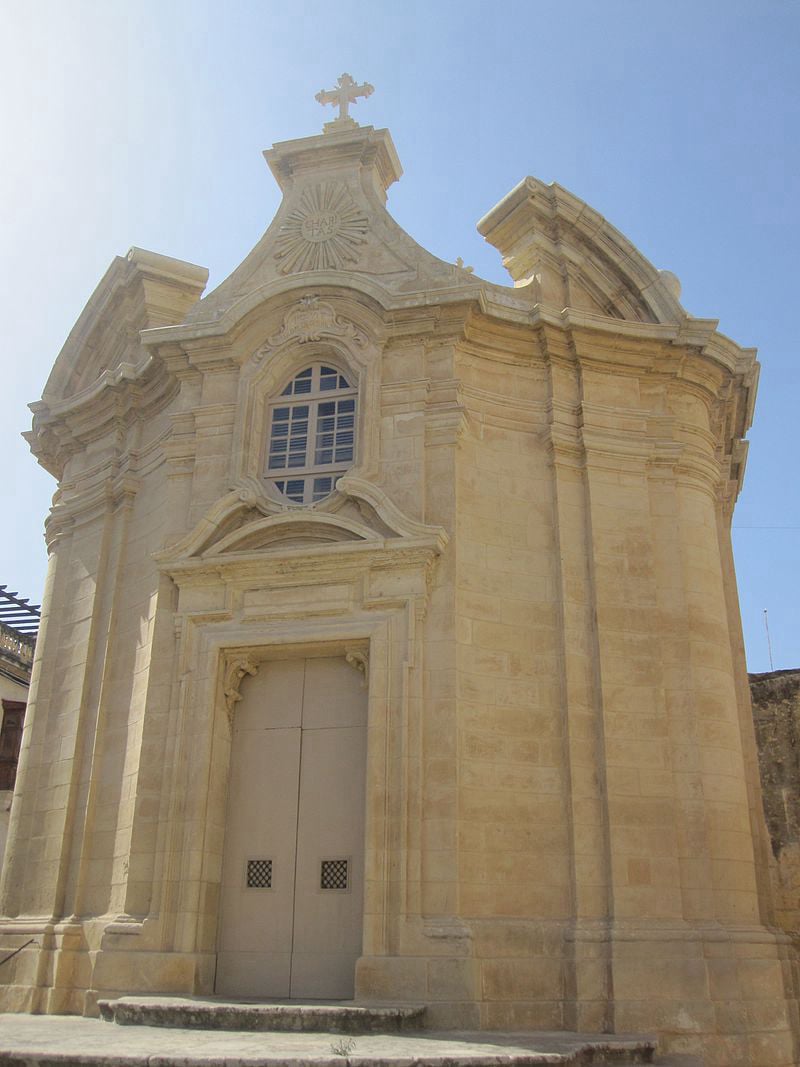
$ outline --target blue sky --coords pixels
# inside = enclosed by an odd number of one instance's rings
[[[40,531],[54,485],[19,437],[65,337],[112,258],[135,245],[208,266],[214,287],[236,266],[269,223],[278,206],[278,190],[260,155],[272,142],[314,134],[328,117],[313,96],[345,70],[374,84],[376,93],[353,110],[358,122],[390,127],[406,174],[390,191],[389,209],[413,237],[443,259],[462,258],[490,281],[507,282],[498,254],[477,235],[474,223],[526,174],[562,184],[603,214],[658,267],[674,271],[682,281],[684,307],[696,316],[720,318],[720,329],[742,345],[759,347],[762,375],[745,486],[733,524],[749,669],[770,669],[762,611],[768,610],[775,668],[800,666],[797,563],[800,541],[795,410],[800,391],[797,350],[800,139],[800,0],[604,0],[477,2],[322,2],[122,0],[0,0],[5,46],[0,72],[0,131],[5,159],[0,172],[0,299],[5,330],[3,440],[6,488],[0,581],[38,600],[47,563]]]

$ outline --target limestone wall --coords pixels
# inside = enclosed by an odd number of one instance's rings
[[[11,948],[33,930],[41,940],[14,959],[0,994],[7,1009],[93,1012],[98,996],[140,992],[213,993],[232,725],[241,679],[270,657],[340,655],[363,672],[368,691],[363,948],[354,976],[358,998],[426,1002],[433,1026],[658,1031],[669,1049],[706,1055],[709,1067],[790,1067],[795,1019],[788,944],[769,927],[770,887],[756,872],[764,846],[730,552],[730,528],[755,377],[754,356],[715,333],[715,323],[686,317],[669,285],[598,216],[564,192],[525,181],[496,209],[489,228],[523,284],[513,290],[492,286],[420,250],[386,215],[379,192],[397,171],[386,131],[356,131],[278,146],[267,156],[287,194],[277,220],[244,263],[208,299],[196,303],[198,270],[143,253],[115,270],[130,290],[157,273],[150,321],[130,321],[97,293],[56,366],[55,382],[78,381],[80,396],[54,396],[37,407],[32,442],[60,482],[47,533],[51,554],[7,864],[0,890],[0,927]],[[278,498],[264,472],[271,404],[301,369],[330,360],[358,390],[357,450],[330,497],[303,507]],[[355,206],[346,262],[324,234],[346,222],[327,208],[319,227],[319,192]],[[563,284],[583,293],[578,310],[538,303],[539,275],[557,267]],[[302,251],[309,242],[320,269],[293,274],[285,243]],[[558,263],[562,241],[579,245]]]
[[[772,854],[770,868],[773,890],[776,922],[800,944],[800,670],[786,670],[749,675],[762,787],[764,812],[770,839]]]
[[[27,702],[29,689],[28,683],[0,672],[0,698],[16,701]],[[10,812],[14,791],[10,789],[0,790],[0,870],[2,869],[9,826]],[[2,722],[2,710],[0,710],[0,722]],[[20,669],[19,674],[26,673]]]

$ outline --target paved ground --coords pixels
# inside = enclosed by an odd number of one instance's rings
[[[564,1033],[540,1034],[516,1034],[434,1033],[353,1036],[309,1033],[253,1033],[163,1029],[143,1026],[121,1026],[99,1020],[68,1016],[37,1016],[0,1013],[0,1067],[43,1067],[85,1064],[117,1064],[132,1067],[288,1067],[344,1067],[349,1064],[377,1067],[484,1067],[491,1065],[578,1064],[584,1059],[578,1054],[588,1039]]]

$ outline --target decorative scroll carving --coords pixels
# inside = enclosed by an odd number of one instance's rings
[[[344,338],[352,341],[359,347],[364,347],[367,339],[365,334],[355,326],[353,322],[342,316],[337,314],[333,306],[320,300],[317,295],[309,295],[302,298],[297,305],[289,310],[278,333],[269,337],[266,344],[256,353],[254,362],[259,363],[269,351],[291,340],[297,340],[300,344],[321,340],[323,336]]]
[[[223,684],[223,690],[228,720],[232,723],[235,704],[241,700],[240,686],[243,678],[247,675],[255,675],[259,665],[247,655],[243,654],[234,656],[227,660]]]
[[[298,271],[344,269],[346,265],[356,263],[358,256],[358,247],[364,243],[369,226],[368,218],[356,205],[345,186],[339,182],[329,182],[308,188],[301,194],[298,205],[288,214],[277,239],[275,257],[280,263],[281,272],[286,274]]]
[[[362,674],[362,688],[368,687],[369,660],[368,653],[362,649],[350,649],[345,651],[345,658],[347,663]]]

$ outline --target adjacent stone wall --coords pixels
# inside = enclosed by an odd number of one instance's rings
[[[27,662],[30,647],[27,642],[18,640],[14,633],[6,628],[0,627],[0,700],[27,703],[30,672]],[[9,824],[11,804],[13,796],[13,781],[7,780],[1,783],[5,787],[0,789],[0,871],[2,867]],[[5,703],[0,708],[0,729],[3,724]],[[8,757],[3,751],[3,745],[0,743],[0,759]]]
[[[770,867],[777,923],[793,936],[796,944],[800,945],[800,668],[749,675],[757,740],[764,809],[774,860]]]

